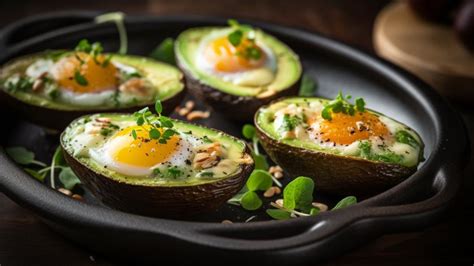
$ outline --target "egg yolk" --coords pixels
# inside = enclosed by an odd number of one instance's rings
[[[367,139],[372,136],[379,136],[384,137],[390,133],[384,123],[382,123],[376,115],[366,112],[357,112],[356,114],[352,115],[341,113],[332,113],[332,120],[326,120],[322,119],[320,123],[320,130],[321,138],[326,141],[342,145],[348,145],[356,141]]]
[[[152,167],[167,160],[175,151],[179,142],[180,138],[178,135],[174,135],[164,144],[159,143],[158,140],[150,139],[149,136],[149,132],[150,126],[131,126],[133,127],[128,127],[118,132],[114,137],[114,139],[121,138],[120,147],[116,148],[112,159],[121,163],[142,167]],[[132,135],[132,130],[135,130],[137,137],[135,140]]]
[[[117,87],[118,81],[116,77],[117,71],[116,67],[110,63],[103,66],[103,62],[107,59],[102,55],[97,55],[95,59],[88,54],[80,52],[60,59],[55,65],[52,72],[54,78],[61,88],[69,90],[78,93],[89,93],[100,92],[106,90],[114,89]],[[87,84],[79,84],[75,78],[76,71],[80,72],[87,82]],[[84,63],[82,65],[80,60]]]
[[[243,39],[240,44],[236,47],[232,45],[226,35],[213,41],[206,47],[205,52],[205,57],[207,61],[213,63],[215,70],[223,72],[235,72],[254,69],[259,67],[263,65],[265,61],[265,55],[260,48],[254,43],[247,39]],[[239,56],[239,52],[241,55],[244,51],[250,47],[252,47],[260,50],[262,56],[257,60],[246,58],[243,56]]]

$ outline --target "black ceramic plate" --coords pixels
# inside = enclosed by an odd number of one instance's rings
[[[459,187],[461,169],[467,156],[467,139],[462,123],[457,115],[439,95],[426,85],[395,66],[327,38],[307,32],[269,24],[251,22],[288,43],[300,56],[306,72],[316,79],[319,86],[317,96],[334,97],[339,90],[365,98],[369,107],[404,122],[419,132],[426,144],[425,155],[427,159],[415,174],[394,188],[345,209],[323,213],[315,217],[294,219],[283,221],[269,221],[264,212],[254,213],[235,208],[224,206],[214,214],[198,217],[191,221],[167,220],[134,215],[110,209],[99,204],[90,196],[85,203],[74,200],[54,191],[30,177],[0,151],[0,189],[18,203],[34,212],[52,228],[88,248],[130,260],[195,262],[227,257],[226,264],[244,261],[301,264],[335,255],[383,234],[422,227],[434,221],[447,206]],[[91,23],[94,13],[64,13],[28,19],[4,29],[0,42],[2,53],[0,64],[19,55],[54,48],[71,48],[82,38],[103,42],[108,52],[118,48],[116,28],[112,25],[95,25]],[[130,42],[129,53],[147,55],[164,37],[173,37],[186,28],[207,25],[224,24],[226,20],[197,17],[162,17],[133,16],[126,18]],[[12,117],[3,129],[2,147],[21,145],[34,150],[45,161],[49,160],[57,142],[57,135],[47,133],[40,128]],[[227,121],[214,112],[211,119],[205,120],[203,124],[240,136],[241,125]],[[242,222],[253,215],[257,215],[250,223],[220,224],[222,218]],[[318,200],[332,203],[333,198],[317,195]]]

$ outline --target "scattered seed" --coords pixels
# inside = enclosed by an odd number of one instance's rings
[[[283,199],[279,199],[275,201],[276,204],[282,207],[283,207],[284,204]]]
[[[83,197],[81,195],[77,194],[73,194],[72,197],[74,199],[81,201],[83,200]]]
[[[312,202],[312,206],[317,208],[322,212],[326,211],[328,210],[328,206],[325,204],[317,202]]]
[[[185,108],[179,108],[178,113],[180,116],[186,116],[190,111],[189,109]]]
[[[274,187],[272,187],[268,188],[264,193],[263,196],[267,198],[273,197],[275,195],[275,191]]]
[[[233,224],[233,222],[229,220],[224,220],[220,223],[225,224]]]
[[[269,173],[272,174],[276,172],[283,172],[283,170],[280,166],[276,165],[277,166],[271,166],[269,169]]]
[[[133,78],[128,80],[119,86],[119,91],[124,92],[129,92],[138,93],[142,95],[146,95],[147,93],[147,89],[145,85],[145,81],[143,79],[139,78]]]
[[[36,79],[33,84],[32,86],[32,90],[34,91],[38,91],[42,89],[44,84],[44,83],[43,79]]]
[[[190,121],[192,121],[198,119],[204,119],[209,117],[210,116],[210,112],[208,111],[193,111],[188,114],[187,113],[186,119]]]
[[[186,108],[191,111],[194,107],[195,105],[194,101],[190,100],[188,100],[185,104],[185,108]]]
[[[277,194],[277,195],[281,193],[281,191],[280,187],[276,186],[272,187],[274,188],[275,194]]]
[[[281,172],[276,172],[272,175],[277,179],[279,179],[283,177],[283,173]]]
[[[62,193],[68,196],[71,196],[72,194],[73,193],[69,190],[64,188],[58,188],[57,190]]]

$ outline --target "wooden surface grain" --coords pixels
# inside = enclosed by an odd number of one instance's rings
[[[377,12],[390,1],[386,0],[373,1],[367,0],[336,0],[288,1],[266,0],[255,1],[241,0],[202,1],[186,0],[138,0],[134,1],[116,0],[88,1],[54,1],[50,0],[38,1],[0,1],[0,26],[28,15],[63,9],[79,9],[120,10],[133,13],[213,15],[225,17],[241,17],[273,22],[319,32],[367,51],[372,52],[372,26]],[[472,265],[474,261],[474,246],[471,241],[474,234],[474,201],[472,195],[474,191],[474,163],[472,157],[465,174],[464,183],[457,199],[446,214],[434,225],[414,231],[383,236],[343,255],[329,260],[322,264],[329,265]],[[4,195],[0,193],[0,265],[114,265],[121,262],[105,257],[78,246],[52,231],[37,219],[33,213],[19,206]],[[454,106],[462,113],[472,142],[474,134],[474,107]]]

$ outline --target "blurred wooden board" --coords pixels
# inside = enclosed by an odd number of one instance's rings
[[[373,40],[376,53],[380,56],[410,71],[428,83],[444,95],[455,100],[472,103],[474,99],[474,55],[464,48],[457,38],[453,29],[448,25],[441,25],[425,21],[415,15],[408,6],[406,2],[400,1],[386,7],[378,16],[374,25],[374,31]]]

